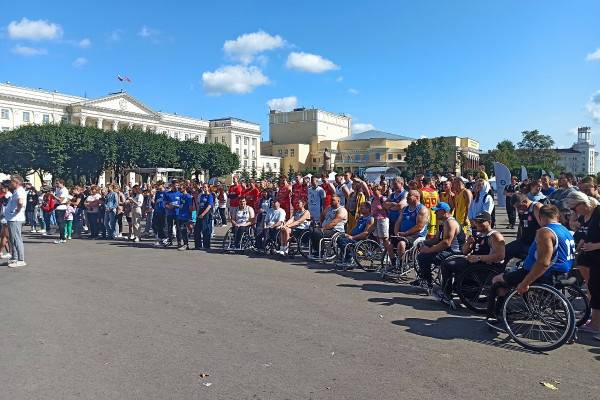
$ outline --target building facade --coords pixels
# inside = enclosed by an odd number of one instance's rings
[[[566,171],[574,174],[583,176],[588,175],[592,175],[596,173],[596,160],[598,153],[595,149],[595,145],[592,141],[591,136],[591,127],[578,127],[578,141],[572,145],[571,148],[555,149],[558,156],[558,165]]]
[[[118,92],[96,99],[68,95],[52,91],[22,87],[7,83],[0,83],[0,131],[8,131],[25,124],[69,123],[115,131],[122,127],[138,128],[149,133],[161,133],[179,140],[191,140],[203,143],[224,143],[240,156],[240,169],[260,169],[267,164],[277,172],[280,167],[280,160],[276,157],[261,157],[260,145],[261,141],[261,132],[260,125],[232,117],[208,120],[155,111],[124,91]]]
[[[481,150],[479,142],[473,139],[467,137],[449,136],[442,137],[446,140],[450,148],[449,159],[449,163],[452,167],[454,174],[461,175],[465,171],[471,169],[476,169],[479,167]]]

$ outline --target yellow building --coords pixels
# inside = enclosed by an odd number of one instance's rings
[[[415,139],[408,137],[375,130],[370,130],[365,132],[354,134],[338,142],[337,149],[338,153],[335,165],[335,169],[344,171],[349,170],[360,173],[364,172],[365,169],[371,167],[380,167],[395,168],[400,171],[406,170],[406,149]]]
[[[470,169],[476,169],[479,165],[480,145],[478,141],[467,137],[449,136],[443,137],[454,151],[451,151],[449,155],[451,165],[453,165],[454,173],[461,176],[463,172]],[[462,164],[461,166],[460,152],[463,156]]]

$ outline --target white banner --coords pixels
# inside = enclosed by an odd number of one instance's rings
[[[497,194],[496,198],[500,207],[506,207],[506,197],[504,193],[505,186],[511,183],[511,173],[509,169],[503,164],[498,162],[494,162],[493,164],[497,190]]]
[[[524,166],[521,166],[521,182],[522,182],[528,179],[528,175],[527,170]]]

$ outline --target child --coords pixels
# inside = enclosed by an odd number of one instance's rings
[[[69,203],[65,212],[64,223],[64,235],[68,241],[72,239],[72,235],[73,221],[75,212],[75,208]]]

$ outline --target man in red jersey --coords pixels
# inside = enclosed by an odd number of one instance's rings
[[[260,189],[258,188],[254,179],[250,179],[249,183],[245,189],[243,196],[246,198],[248,206],[252,207],[255,211],[257,209],[261,193]]]
[[[323,174],[321,175],[322,181],[322,188],[324,189],[325,193],[324,205],[323,209],[328,210],[331,204],[331,202],[332,196],[336,194],[335,185],[334,187],[333,183],[329,182],[327,174]],[[322,218],[323,220],[324,216],[323,214]]]
[[[277,193],[277,200],[279,201],[281,209],[285,210],[286,215],[291,215],[291,200],[292,188],[288,181],[287,177],[283,176],[279,180],[279,189]]]
[[[230,215],[235,215],[236,211],[239,206],[239,201],[243,194],[243,188],[239,181],[237,176],[234,176],[232,180],[232,185],[230,185],[228,191],[229,209]]]
[[[292,186],[292,203],[294,210],[298,210],[298,201],[303,200],[305,205],[307,204],[308,190],[308,178],[304,178],[300,175],[297,175],[295,182]]]

